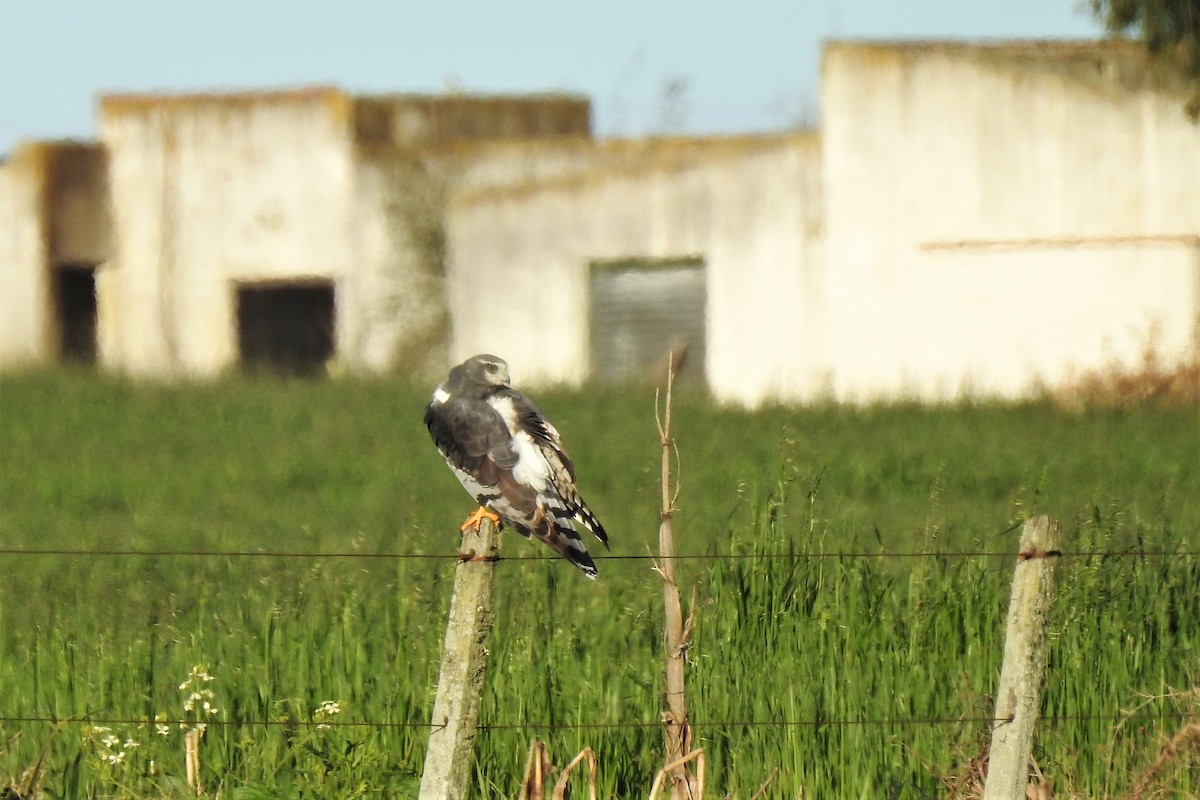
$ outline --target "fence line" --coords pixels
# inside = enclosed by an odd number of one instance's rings
[[[419,729],[428,730],[432,727],[429,721],[397,722],[368,721],[238,720],[131,719],[88,716],[49,717],[45,716],[0,716],[0,723],[43,724],[66,724],[189,727],[201,725],[216,727],[257,727]],[[993,724],[1009,722],[1011,718],[997,718],[989,715],[950,717],[808,720],[763,720],[689,721],[693,728],[863,727],[936,726],[959,724]],[[662,729],[662,720],[649,720],[603,723],[539,723],[535,722],[480,724],[477,729],[485,731],[524,730],[533,731]],[[1042,724],[1053,725],[1071,722],[1123,722],[1145,720],[1180,720],[1200,718],[1200,711],[1144,711],[1128,715],[1120,713],[1046,716],[1039,719]]]
[[[436,554],[406,553],[269,551],[209,551],[96,549],[12,548],[0,547],[0,556],[122,557],[146,557],[249,558],[438,560],[461,561],[460,553],[440,553]],[[671,560],[717,561],[721,560],[824,559],[951,558],[1014,558],[1012,551],[965,550],[961,551],[921,551],[909,552],[887,551],[850,551],[771,553],[677,554],[670,556]],[[1061,558],[1200,557],[1200,550],[1059,550],[1054,554]],[[596,555],[596,561],[663,561],[662,556],[652,554]],[[494,561],[560,561],[561,557],[544,555],[500,555]]]
[[[1132,556],[1165,558],[1199,556],[1198,550],[1099,550],[1059,551],[1055,542],[1041,547],[1023,542],[1019,553],[978,550],[942,552],[898,552],[880,551],[696,554],[670,555],[671,560],[723,561],[727,560],[933,558],[1017,558],[1019,574],[1022,566],[1051,557],[1115,558]],[[253,720],[123,719],[84,715],[61,716],[0,716],[0,724],[91,725],[111,725],[164,728],[178,727],[194,729],[202,725],[220,728],[328,729],[423,730],[434,735],[452,730],[448,716],[442,722],[415,721]],[[263,551],[213,551],[43,548],[35,549],[0,548],[0,556],[83,557],[108,556],[122,558],[172,557],[433,560],[463,562],[463,554]],[[886,728],[951,725],[996,726],[1018,720],[1017,714],[1001,717],[1008,709],[998,707],[993,715],[936,717],[840,719],[688,721],[691,729],[714,731],[756,729]],[[469,723],[471,740],[478,733],[499,731],[662,730],[663,719],[585,723]],[[1100,722],[1119,726],[1134,720],[1190,720],[1200,718],[1200,712],[1141,711],[1049,716],[1040,718],[1043,729],[1068,723]],[[610,556],[606,560],[662,562],[663,557],[649,554]],[[541,561],[560,560],[547,555],[497,557],[488,560]]]

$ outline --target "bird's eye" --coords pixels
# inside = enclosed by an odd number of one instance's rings
[[[496,373],[497,365],[493,363],[487,363],[485,366],[486,371],[490,373]]]

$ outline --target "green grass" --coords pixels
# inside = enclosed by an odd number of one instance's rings
[[[185,796],[182,732],[133,722],[185,716],[182,683],[203,664],[217,709],[201,747],[207,788],[231,797],[415,797],[454,566],[451,560],[374,558],[379,553],[450,554],[470,501],[442,464],[419,420],[429,389],[380,380],[327,383],[233,380],[212,385],[160,386],[58,371],[0,378],[0,546],[27,549],[356,553],[361,557],[0,556],[0,717],[74,718],[59,724],[0,721],[0,784],[15,779],[44,752],[48,797]],[[1200,549],[1200,415],[1196,407],[1062,413],[1044,405],[735,411],[685,395],[676,406],[682,489],[675,544],[679,553],[729,556],[1015,549],[1020,520],[1048,512],[1064,521],[1068,550]],[[688,677],[692,718],[717,791],[748,798],[777,766],[772,797],[936,797],[984,743],[1001,652],[1012,559],[949,556],[911,559],[847,557],[683,560],[678,567],[685,594],[695,585],[697,624]],[[473,785],[477,797],[514,796],[531,738],[543,737],[560,765],[587,744],[597,751],[604,797],[644,796],[661,759],[662,735],[655,727],[606,727],[656,720],[661,708],[661,590],[648,560],[598,559],[603,579],[594,584],[560,560],[503,561]],[[1036,757],[1063,796],[1116,797],[1154,759],[1159,746],[1200,703],[1167,693],[1200,684],[1200,558],[1076,557],[1062,561],[1044,714]],[[537,401],[560,428],[578,465],[582,489],[611,532],[614,556],[646,555],[656,546],[659,466],[652,393],[599,389],[587,393],[539,392]],[[1193,751],[1166,778],[1167,797],[1193,797],[1200,789],[1200,761]],[[537,546],[506,534],[505,556],[543,556]],[[131,720],[99,733],[78,718]],[[298,722],[386,722],[387,727],[294,725]],[[342,704],[332,718],[314,713],[326,699]]]

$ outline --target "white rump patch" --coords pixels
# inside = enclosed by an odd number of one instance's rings
[[[540,448],[536,445],[528,433],[521,431],[514,435],[514,445],[518,455],[518,461],[513,470],[513,476],[518,482],[531,486],[540,493],[546,493],[552,485],[550,467]]]

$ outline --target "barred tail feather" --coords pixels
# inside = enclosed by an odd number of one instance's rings
[[[579,536],[568,524],[562,524],[547,518],[544,525],[539,525],[533,529],[533,535],[561,556],[582,570],[589,579],[595,580],[599,574],[596,566]]]
[[[604,545],[608,549],[609,547],[608,536],[605,530],[597,518],[587,505],[579,498],[578,503],[574,511],[574,518],[576,519],[596,536]]]

